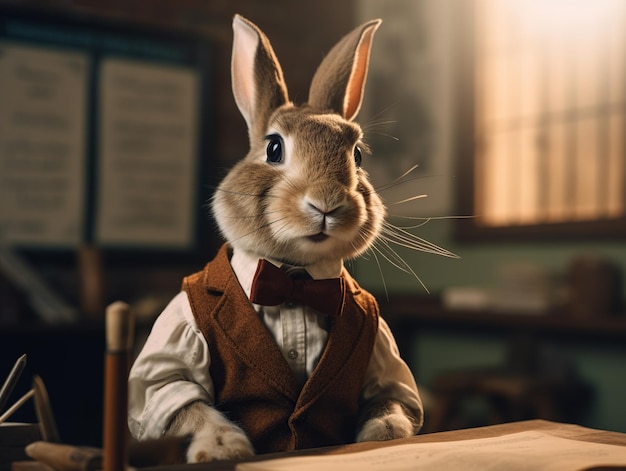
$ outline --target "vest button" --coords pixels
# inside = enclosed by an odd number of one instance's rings
[[[294,360],[299,356],[298,351],[294,349],[292,349],[288,351],[287,355],[289,359]]]
[[[285,302],[286,307],[291,309],[292,308],[296,305],[295,304],[293,301],[289,300]]]

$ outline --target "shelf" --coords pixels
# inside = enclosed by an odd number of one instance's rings
[[[571,316],[566,310],[556,310],[541,314],[526,314],[499,312],[488,310],[456,310],[446,309],[438,298],[430,298],[403,296],[392,296],[389,301],[379,301],[381,313],[390,324],[399,325],[411,324],[424,326],[441,327],[453,326],[458,327],[469,327],[532,332],[539,334],[552,334],[626,340],[626,314],[612,315],[602,315],[587,318]]]

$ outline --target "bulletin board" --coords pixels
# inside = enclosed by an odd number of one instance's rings
[[[88,243],[102,247],[188,250],[196,245],[199,208],[203,207],[199,183],[203,165],[209,157],[207,144],[210,126],[208,113],[210,48],[206,38],[73,16],[69,17],[0,6],[0,244],[9,247],[72,248]]]

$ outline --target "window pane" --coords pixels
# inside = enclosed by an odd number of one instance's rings
[[[626,2],[617,0],[475,0],[475,57],[475,131],[478,144],[475,157],[475,194],[480,223],[489,226],[534,225],[543,223],[587,221],[610,217],[625,217],[624,193],[625,177],[624,152],[626,68]]]

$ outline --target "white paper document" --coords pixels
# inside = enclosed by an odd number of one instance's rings
[[[101,105],[99,119],[99,179],[98,183],[96,241],[105,245],[151,246],[185,248],[193,242],[196,204],[198,114],[200,94],[197,70],[187,68],[113,59],[106,59],[101,65],[99,97]]]
[[[87,120],[87,84],[89,77],[89,59],[85,54],[20,45],[9,42],[0,42],[0,244],[45,245],[61,247],[77,246],[82,241],[84,222],[85,194],[85,131]]]
[[[537,431],[526,431],[497,437],[446,442],[405,444],[387,447],[361,452],[329,455],[287,458],[241,464],[236,467],[237,471],[334,471],[403,471],[426,470],[449,471],[487,471],[491,470],[524,471],[530,470],[539,471],[583,470],[592,466],[626,466],[626,447],[580,441],[557,437]]]

